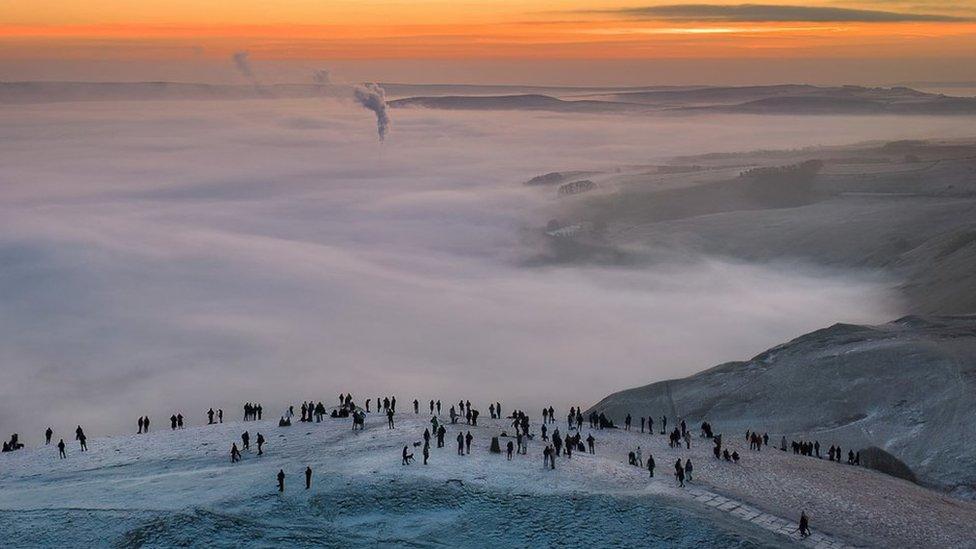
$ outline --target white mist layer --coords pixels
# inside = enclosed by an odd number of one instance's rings
[[[695,257],[651,268],[524,268],[521,229],[545,224],[538,211],[552,198],[520,183],[549,170],[602,168],[650,162],[675,154],[843,143],[871,138],[950,137],[966,133],[964,121],[917,118],[910,129],[894,118],[804,118],[802,125],[787,117],[629,118],[500,113],[393,111],[394,128],[383,145],[377,144],[374,115],[351,104],[310,100],[91,104],[2,107],[0,211],[0,344],[0,433],[17,432],[32,442],[49,423],[63,431],[81,422],[95,434],[130,429],[137,415],[150,414],[159,423],[177,409],[194,418],[213,405],[234,411],[243,400],[261,401],[276,410],[290,402],[348,391],[366,398],[395,392],[400,399],[501,400],[519,408],[592,403],[613,390],[688,374],[723,361],[746,358],[784,340],[836,322],[881,322],[899,314],[883,280],[792,265],[752,265]]]

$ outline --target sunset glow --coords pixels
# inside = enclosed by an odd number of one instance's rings
[[[802,5],[741,5],[730,2],[688,5],[671,2],[641,2],[560,0],[555,2],[473,1],[469,2],[425,1],[294,1],[276,5],[252,0],[191,2],[180,0],[173,2],[42,0],[38,2],[6,3],[0,21],[0,59],[144,59],[218,58],[245,47],[255,59],[279,60],[316,59],[536,59],[796,56],[800,57],[903,56],[913,57],[970,55],[976,48],[976,2],[957,2],[947,6],[909,2],[815,2]]]

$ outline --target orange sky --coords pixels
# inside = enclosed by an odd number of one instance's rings
[[[750,8],[728,0],[691,0],[692,7],[677,0],[287,0],[0,0],[0,62],[48,61],[226,59],[232,52],[246,50],[253,61],[338,60],[525,60],[714,58],[917,58],[972,58],[976,49],[976,0],[949,2],[934,0],[892,0],[769,2]]]

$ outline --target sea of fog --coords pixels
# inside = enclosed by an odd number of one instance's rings
[[[31,444],[48,424],[64,432],[82,423],[92,435],[134,430],[137,416],[148,414],[160,425],[177,410],[198,424],[209,407],[222,407],[235,419],[242,401],[260,401],[271,416],[304,399],[331,401],[347,390],[363,398],[395,393],[400,400],[502,401],[508,409],[591,404],[611,391],[694,372],[727,360],[748,358],[774,344],[838,321],[879,323],[900,314],[884,283],[868,277],[726,262],[713,258],[651,268],[527,267],[524,231],[545,225],[542,211],[554,196],[521,184],[534,175],[555,170],[605,168],[659,161],[672,155],[967,134],[966,122],[946,118],[740,117],[642,117],[396,110],[386,143],[378,143],[373,114],[350,103],[326,100],[96,103],[0,106],[0,437],[16,431]]]

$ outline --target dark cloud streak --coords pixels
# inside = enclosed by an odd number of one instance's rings
[[[823,7],[788,5],[747,4],[729,5],[701,4],[670,4],[666,5],[625,8],[613,10],[599,10],[599,13],[610,13],[636,19],[690,22],[864,22],[871,23],[894,22],[957,22],[972,21],[971,18],[939,14],[923,13],[907,13],[877,10],[856,9],[836,7]]]

